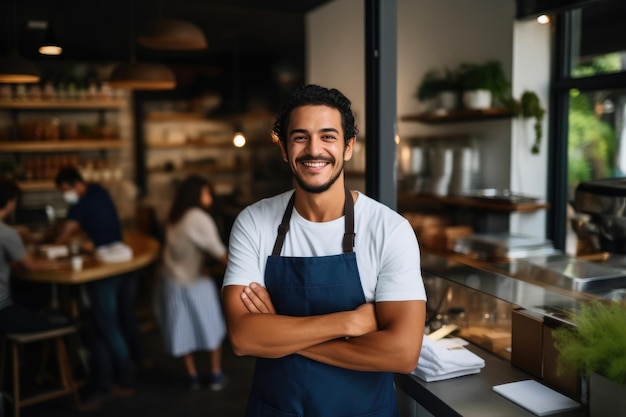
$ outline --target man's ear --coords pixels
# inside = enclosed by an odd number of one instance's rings
[[[282,158],[284,162],[288,162],[288,156],[286,151],[284,142],[281,140],[279,140],[278,143],[280,147],[281,151]]]
[[[356,136],[354,136],[348,140],[344,151],[344,161],[348,161],[352,158],[354,147],[354,145],[356,141]]]

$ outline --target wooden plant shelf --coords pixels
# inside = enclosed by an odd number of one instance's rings
[[[489,108],[491,109],[477,110],[463,110],[451,111],[443,113],[431,112],[402,116],[401,121],[411,121],[432,124],[439,124],[461,122],[484,121],[489,120],[510,118],[514,116],[514,113],[508,110],[500,108]]]
[[[119,109],[127,105],[126,100],[112,99],[110,100],[74,100],[52,101],[46,101],[42,100],[38,101],[33,100],[29,101],[4,100],[0,100],[0,109],[7,110],[55,110],[59,109],[72,110],[87,110],[110,109]]]

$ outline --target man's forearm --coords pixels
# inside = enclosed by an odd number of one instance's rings
[[[421,334],[419,344],[416,340],[408,344],[394,343],[394,335],[384,329],[355,338],[343,339],[338,339],[322,343],[302,350],[298,354],[313,360],[335,366],[360,371],[376,371],[408,373],[415,368],[421,347]]]
[[[347,336],[349,331],[346,325],[346,313],[335,313],[327,315],[302,317],[296,317],[273,314],[258,314],[248,313],[238,319],[236,324],[229,325],[229,336],[236,354],[272,358],[282,357],[330,340]]]
[[[365,304],[354,310],[314,316],[296,317],[276,314],[272,304],[268,300],[266,305],[261,299],[254,296],[250,288],[241,286],[226,286],[223,293],[229,337],[235,353],[239,355],[251,355],[270,358],[281,357],[333,339],[349,336],[359,336],[376,330],[376,323],[373,304]],[[271,314],[260,314],[256,312],[264,311]],[[250,293],[250,297],[246,296],[246,291]],[[257,303],[256,307],[253,302]]]
[[[376,304],[376,309],[380,330],[347,340],[338,340],[320,344],[303,350],[300,354],[311,359],[332,365],[355,370],[368,371],[385,371],[403,373],[408,373],[416,367],[420,352],[423,336],[425,313],[425,301],[381,302]]]

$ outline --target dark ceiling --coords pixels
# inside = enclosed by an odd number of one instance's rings
[[[181,97],[200,94],[204,91],[218,91],[234,110],[242,110],[258,97],[274,97],[275,102],[280,100],[276,83],[277,71],[289,71],[300,83],[304,77],[304,14],[330,0],[175,0],[92,0],[0,0],[0,54],[4,55],[16,45],[19,54],[34,61],[40,68],[44,77],[58,79],[73,71],[77,63],[108,63],[127,62],[133,54],[138,61],[167,63],[174,71],[177,79],[176,94]],[[205,32],[209,45],[207,50],[186,52],[156,51],[143,48],[131,41],[145,23],[159,18],[182,19],[196,24]],[[41,56],[37,51],[46,31],[40,29],[32,29],[32,22],[51,22],[58,42],[64,48],[63,55],[56,57]]]
[[[3,18],[0,33],[0,47],[5,50],[15,43],[16,37],[20,54],[31,59],[39,59],[37,48],[44,35],[44,30],[29,28],[29,21],[43,21],[52,22],[57,39],[64,48],[63,59],[94,61],[127,60],[131,52],[129,44],[132,32],[137,33],[145,22],[161,17],[183,19],[195,23],[203,29],[209,42],[209,49],[203,52],[185,53],[157,53],[135,46],[135,53],[138,58],[157,58],[208,59],[225,56],[236,50],[242,53],[292,53],[303,47],[304,37],[304,14],[327,1],[318,0],[133,0],[83,1],[79,0],[2,0],[0,14]]]

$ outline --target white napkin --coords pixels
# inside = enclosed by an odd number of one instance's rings
[[[132,259],[133,255],[132,249],[127,245],[122,242],[115,242],[108,245],[99,246],[95,251],[96,258],[101,261],[107,263],[111,263],[127,261]]]
[[[469,374],[478,373],[485,365],[484,360],[477,355],[464,348],[459,348],[447,349],[441,345],[424,335],[421,352],[417,366],[412,373],[417,376],[426,381],[432,381],[452,378]]]

